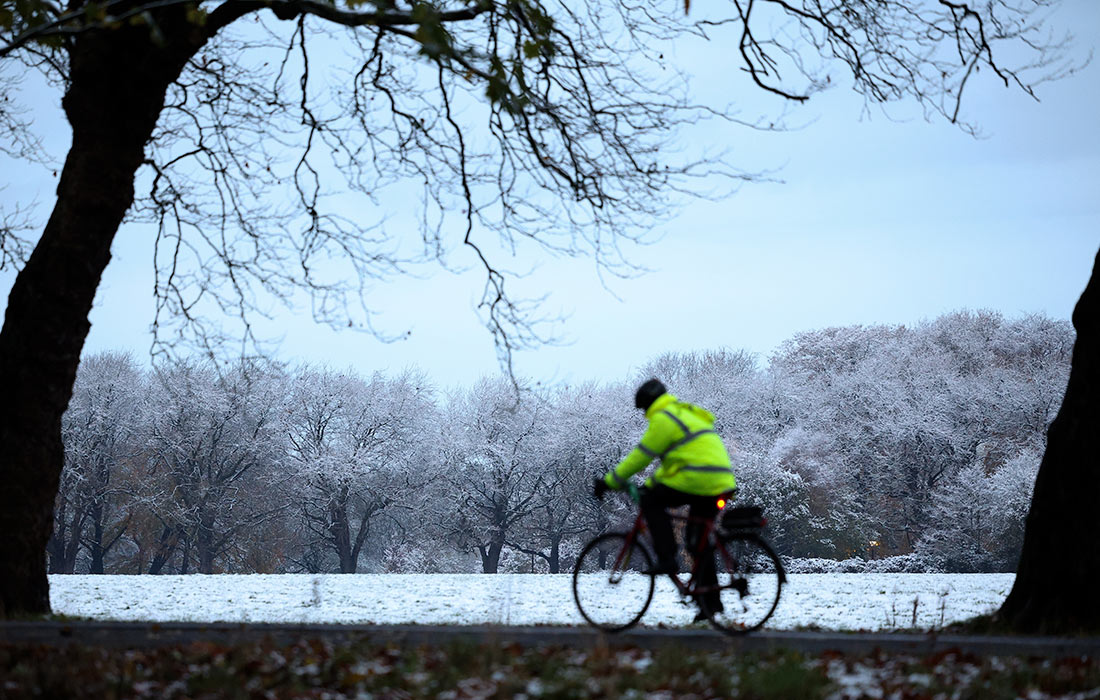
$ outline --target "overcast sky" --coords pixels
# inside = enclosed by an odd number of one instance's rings
[[[745,348],[765,358],[783,341],[798,331],[843,324],[910,324],[958,309],[994,309],[1008,316],[1038,312],[1067,320],[1088,278],[1100,241],[1100,69],[1096,61],[1073,77],[1038,88],[1041,103],[987,81],[973,86],[967,112],[981,124],[986,137],[976,140],[948,124],[912,119],[895,122],[873,111],[868,119],[857,96],[839,89],[818,96],[794,116],[814,123],[794,133],[764,134],[742,130],[705,135],[731,150],[736,164],[748,168],[779,167],[783,183],[749,184],[731,199],[693,203],[665,227],[660,242],[634,250],[629,257],[651,272],[634,279],[605,278],[605,289],[591,260],[547,260],[516,289],[534,296],[548,292],[547,313],[569,315],[555,330],[566,342],[518,355],[518,373],[543,381],[627,378],[642,363],[663,351]],[[426,279],[400,280],[375,291],[380,327],[394,333],[411,331],[408,339],[387,345],[355,332],[335,333],[310,323],[308,311],[284,313],[264,331],[283,338],[276,356],[353,367],[363,372],[419,366],[439,385],[466,383],[498,369],[491,339],[474,313],[483,278],[474,270],[461,275],[442,271]],[[96,301],[85,352],[122,348],[146,356],[153,313],[150,234],[130,226],[121,230]],[[1074,32],[1085,54],[1100,35],[1100,1],[1069,0],[1054,19]],[[47,177],[9,190],[5,195],[25,197],[31,189],[48,202],[56,182]],[[0,291],[6,299],[13,275],[0,272]]]

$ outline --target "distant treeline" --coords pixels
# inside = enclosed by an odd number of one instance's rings
[[[914,326],[854,326],[799,333],[763,362],[745,351],[663,354],[636,374],[610,383],[515,389],[507,378],[487,378],[453,394],[436,390],[422,373],[366,374],[318,367],[249,362],[222,369],[199,363],[180,363],[147,371],[128,354],[106,353],[84,357],[63,428],[66,458],[49,549],[51,573],[568,571],[581,545],[600,531],[623,526],[633,514],[624,499],[592,500],[590,483],[636,444],[645,422],[631,404],[637,381],[657,375],[681,398],[711,409],[734,456],[740,502],[766,506],[771,540],[805,570],[829,570],[829,560],[845,560],[841,570],[1012,571],[1021,543],[1025,516],[1046,433],[1065,389],[1074,335],[1070,323],[1037,316],[1007,320],[992,312],[959,312]]]

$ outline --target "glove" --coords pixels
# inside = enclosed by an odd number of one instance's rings
[[[602,500],[609,487],[603,477],[595,477],[593,485],[593,495],[598,500]]]

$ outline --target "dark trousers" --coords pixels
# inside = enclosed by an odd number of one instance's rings
[[[647,488],[641,497],[641,507],[652,536],[659,567],[677,567],[676,544],[671,521],[667,508],[689,505],[689,516],[693,518],[714,518],[718,511],[717,496],[700,496],[685,493],[657,483],[653,488]],[[698,538],[702,536],[702,526],[689,521],[686,533],[687,545],[694,557],[701,557],[697,568],[698,584],[702,586],[713,586],[717,584],[717,575],[713,550],[709,548],[702,554],[697,553]],[[714,610],[719,606],[718,596],[715,592],[704,596],[708,605]]]

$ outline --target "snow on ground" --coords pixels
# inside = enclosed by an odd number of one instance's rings
[[[51,575],[51,607],[58,614],[109,620],[273,622],[277,623],[584,625],[573,601],[570,575],[398,575],[221,575],[155,576]],[[766,624],[769,629],[791,629],[812,626],[829,629],[862,630],[932,628],[992,611],[1006,598],[1015,574],[791,574],[775,616]],[[690,622],[695,611],[680,604],[670,582],[661,580],[642,625],[684,626]]]

